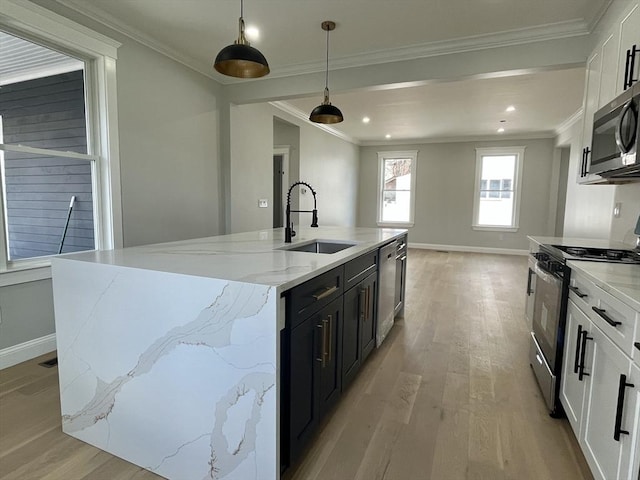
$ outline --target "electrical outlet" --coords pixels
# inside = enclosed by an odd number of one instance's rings
[[[259,199],[259,205],[258,203],[259,208],[267,208],[268,206],[268,200],[266,199]]]

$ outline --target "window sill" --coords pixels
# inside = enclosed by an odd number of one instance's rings
[[[387,228],[403,228],[412,227],[414,226],[414,222],[382,222],[378,221],[377,223],[378,227]]]
[[[42,280],[51,278],[50,260],[45,262],[31,263],[17,267],[12,267],[8,269],[0,270],[0,287],[2,287],[19,284]]]
[[[520,228],[517,226],[500,226],[478,225],[472,225],[472,229],[478,231],[484,231],[507,232],[517,232]]]

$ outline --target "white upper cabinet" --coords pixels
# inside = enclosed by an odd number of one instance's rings
[[[600,84],[602,64],[602,60],[601,49],[597,49],[587,61],[585,91],[583,104],[584,106],[583,141],[582,160],[579,164],[579,168],[577,173],[578,183],[591,183],[595,178],[599,179],[599,176],[588,174],[591,150],[593,122],[594,115],[599,106]]]
[[[607,104],[610,100],[616,96],[618,79],[620,78],[618,65],[619,63],[619,31],[615,30],[603,43],[601,49],[601,73],[599,90],[598,109]]]
[[[625,90],[625,85],[629,85],[630,82],[636,82],[640,80],[640,5],[635,3],[620,22],[619,35],[618,80],[616,83],[616,89],[611,98]]]

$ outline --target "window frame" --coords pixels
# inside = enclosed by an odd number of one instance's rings
[[[97,251],[123,247],[118,127],[117,118],[117,94],[116,71],[117,50],[120,43],[34,4],[12,0],[3,0],[3,13],[0,17],[0,28],[8,33],[73,56],[85,62],[85,94],[89,155],[92,159],[92,175],[94,203],[95,241]],[[52,256],[12,261],[7,259],[6,226],[4,199],[0,211],[0,287],[14,284],[51,278],[50,264]],[[33,150],[28,147],[0,146],[4,150]],[[4,198],[4,192],[0,190],[0,198]],[[72,155],[62,152],[66,157]]]
[[[476,148],[476,165],[473,214],[472,229],[479,231],[516,232],[519,230],[519,225],[521,198],[522,174],[524,158],[525,146],[514,146],[510,147],[488,147]],[[487,225],[478,223],[480,206],[483,156],[515,156],[514,177],[511,191],[513,192],[513,208],[511,221],[511,225]],[[505,179],[499,179],[501,187]],[[503,196],[499,196],[496,200],[501,200]]]
[[[414,224],[415,200],[416,190],[416,179],[418,150],[409,150],[405,151],[381,151],[377,152],[378,158],[378,172],[377,205],[377,225],[383,227],[412,227]],[[410,199],[410,205],[409,220],[405,222],[390,222],[382,220],[383,206],[382,208],[384,185],[384,168],[385,160],[398,159],[405,159],[407,158],[411,160],[411,176]]]

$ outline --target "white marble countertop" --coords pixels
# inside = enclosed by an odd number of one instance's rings
[[[264,285],[275,286],[278,292],[282,292],[388,242],[407,232],[403,229],[344,227],[296,227],[297,234],[291,244],[284,244],[284,228],[234,234],[112,250],[66,254],[58,257],[64,259],[190,275]],[[279,250],[279,248],[305,242],[313,239],[355,242],[354,246],[333,254],[324,254]]]
[[[635,310],[640,312],[640,265],[633,265],[616,263],[581,261],[568,261],[567,264],[570,268],[582,274],[592,281],[598,286]]]
[[[592,239],[572,237],[556,237],[534,236],[528,236],[527,238],[531,241],[535,242],[539,245],[545,244],[550,245],[557,245],[590,248],[620,249],[627,250],[631,248],[629,245],[619,242],[612,241],[605,239]]]

